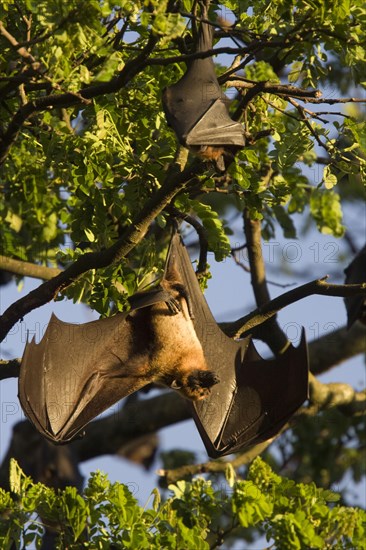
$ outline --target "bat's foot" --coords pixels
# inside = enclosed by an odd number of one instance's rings
[[[181,312],[181,308],[180,304],[178,300],[172,297],[170,299],[165,302],[169,310],[172,315],[176,315]]]

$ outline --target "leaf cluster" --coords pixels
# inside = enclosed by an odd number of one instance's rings
[[[246,480],[236,480],[234,476],[228,474],[229,492],[215,490],[211,482],[198,477],[191,482],[180,481],[170,486],[171,496],[163,502],[156,488],[152,494],[152,506],[141,507],[126,485],[116,482],[112,484],[102,472],[92,473],[82,494],[72,487],[56,492],[40,483],[34,484],[30,478],[25,476],[15,461],[11,462],[10,481],[11,493],[0,490],[0,541],[4,550],[14,544],[17,549],[23,544],[34,544],[39,547],[44,529],[48,528],[57,533],[56,548],[100,548],[132,548],[136,549],[169,547],[170,548],[205,549],[218,547],[238,529],[257,528],[279,548],[361,548],[365,548],[366,513],[360,509],[343,507],[335,504],[340,497],[336,493],[318,488],[312,483],[305,485],[276,475],[265,462],[258,458],[251,465]],[[221,522],[225,517],[226,526]]]

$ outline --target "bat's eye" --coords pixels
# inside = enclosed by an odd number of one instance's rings
[[[170,389],[178,390],[182,388],[182,384],[178,384],[180,383],[176,380],[173,380],[170,386],[172,388]]]

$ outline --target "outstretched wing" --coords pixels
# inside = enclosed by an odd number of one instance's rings
[[[127,376],[124,367],[128,354],[132,354],[131,329],[124,313],[113,317],[78,325],[62,322],[54,314],[41,341],[38,345],[33,340],[27,345],[23,356],[19,379],[19,397],[24,411],[40,432],[53,442],[65,442],[70,440],[92,419],[118,401],[146,384],[144,380]]]
[[[169,262],[174,261],[191,298],[194,327],[202,346],[208,367],[219,376],[220,382],[213,387],[210,394],[205,400],[192,404],[193,416],[209,455],[215,457],[222,456],[267,439],[275,435],[307,398],[308,392],[308,361],[306,344],[304,334],[299,348],[291,347],[281,356],[271,361],[262,360],[249,337],[239,341],[235,341],[224,334],[215,321],[199,286],[187,252],[179,236],[175,235],[172,240]]]
[[[124,397],[136,391],[152,381],[142,375],[148,363],[148,342],[136,341],[132,315],[121,314],[80,325],[62,322],[53,314],[42,340],[37,345],[34,340],[26,345],[21,365],[19,380],[19,399],[26,414],[40,432],[53,442],[62,443],[69,441],[89,422],[102,412]],[[169,293],[159,287],[149,292],[136,294],[131,300],[132,310],[145,308],[162,301],[168,301],[170,297]]]

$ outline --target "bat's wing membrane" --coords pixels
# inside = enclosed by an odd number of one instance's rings
[[[190,146],[206,145],[225,146],[232,145],[240,147],[244,147],[244,139],[243,128],[241,124],[232,120],[229,115],[226,105],[222,99],[216,99],[188,133],[186,137],[186,144]]]
[[[193,416],[209,455],[213,457],[221,456],[255,444],[274,436],[301,405],[308,396],[308,364],[306,344],[304,334],[299,348],[290,346],[282,356],[271,361],[262,360],[249,337],[238,342],[226,336],[218,326],[201,291],[193,270],[188,254],[179,236],[174,234],[168,261],[174,261],[191,298],[194,317],[193,321],[198,338],[201,342],[208,365],[220,378],[220,382],[213,387],[209,396],[205,399],[192,404]]]
[[[172,263],[178,272],[190,298],[195,330],[202,346],[209,369],[220,377],[220,382],[213,387],[209,397],[192,405],[193,415],[209,455],[220,456],[273,437],[307,397],[308,381],[308,367],[305,337],[297,349],[290,346],[282,356],[271,361],[265,361],[259,356],[249,338],[238,341],[229,338],[219,328],[200,289],[187,252],[178,234],[172,238],[166,269],[170,269]],[[126,313],[80,325],[65,323],[53,316],[40,343],[31,342],[27,344],[22,361],[19,379],[19,397],[24,411],[40,432],[53,442],[65,442],[70,440],[91,420],[122,398],[139,389],[149,382],[126,371],[133,335]],[[168,298],[163,289],[136,298],[133,308],[145,307]]]
[[[212,453],[218,456],[239,450],[244,447],[257,444],[276,435],[289,419],[308,397],[308,378],[307,347],[304,332],[299,347],[295,348],[291,345],[282,356],[272,360],[264,360],[258,354],[252,342],[250,342],[243,362],[236,370],[237,389],[222,433],[211,450]]]
[[[181,144],[191,146],[235,146],[242,149],[245,145],[243,127],[231,119],[226,105],[229,100],[223,93],[218,82],[212,57],[201,58],[195,59],[188,63],[187,71],[179,81],[164,90],[163,97],[163,106],[168,123],[174,130]],[[209,23],[202,22],[200,26],[197,52],[203,52],[212,49],[214,29]]]
[[[144,378],[131,375],[131,371],[127,372],[128,354],[132,344],[132,330],[126,314],[121,313],[111,317],[79,325],[63,322],[53,315],[42,339],[37,345],[34,340],[27,344],[23,355],[19,379],[19,399],[26,414],[41,433],[54,442],[61,443],[71,440],[84,426],[98,415],[124,397],[136,391],[148,383]],[[151,291],[137,294],[130,300],[132,310],[147,307],[159,302],[171,300],[171,295],[159,287]],[[146,359],[141,354],[141,364]]]
[[[112,317],[80,325],[61,322],[54,314],[39,345],[33,341],[26,346],[19,379],[19,398],[27,415],[44,435],[55,442],[65,442],[71,439],[91,420],[122,398],[143,386],[144,382],[126,376],[122,367],[123,347],[130,335],[130,331],[126,324],[126,317],[123,313]]]

